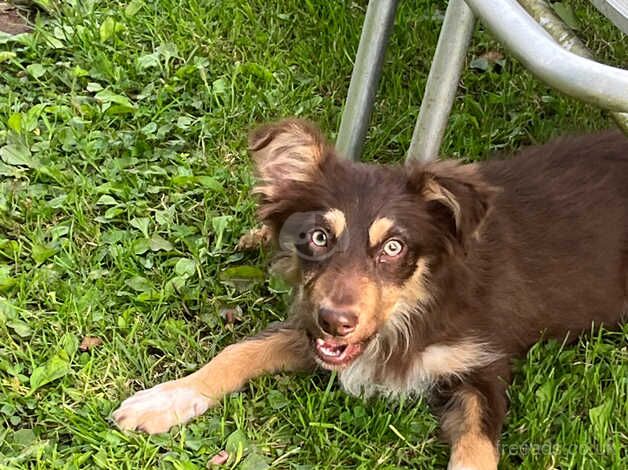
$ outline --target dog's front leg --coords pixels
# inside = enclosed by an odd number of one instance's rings
[[[451,453],[448,470],[496,470],[499,460],[498,441],[507,406],[507,401],[505,393],[506,385],[504,381],[498,377],[490,379],[483,378],[481,382],[463,384],[450,391],[448,399],[444,407],[441,411],[441,425],[444,435],[451,445]]]
[[[200,415],[220,401],[224,395],[238,390],[249,380],[263,374],[281,371],[292,371],[304,369],[313,365],[305,333],[286,324],[280,324],[250,339],[227,347],[205,366],[194,373],[181,379],[163,383],[147,390],[141,391],[124,401],[113,415],[115,422],[121,429],[142,431],[152,434],[168,431],[172,426],[186,422],[195,417]]]

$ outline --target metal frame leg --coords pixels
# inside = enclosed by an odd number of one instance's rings
[[[427,82],[418,117],[408,152],[407,160],[431,161],[437,158],[441,143],[448,121],[462,71],[467,50],[469,46],[476,19],[464,0],[451,0],[448,5]]]
[[[370,0],[368,5],[346,101],[336,142],[336,146],[341,156],[354,160],[359,158],[366,135],[373,105],[375,94],[380,77],[384,57],[389,36],[394,24],[397,0]]]
[[[624,0],[591,0],[591,3],[614,24],[628,36],[628,3]]]

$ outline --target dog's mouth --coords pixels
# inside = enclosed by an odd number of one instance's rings
[[[314,342],[314,347],[319,364],[324,367],[330,369],[340,369],[346,367],[358,357],[363,351],[365,346],[365,342],[343,344],[332,340],[317,338]]]

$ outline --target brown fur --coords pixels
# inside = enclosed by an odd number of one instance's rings
[[[506,389],[511,373],[511,360],[522,355],[540,338],[574,339],[593,325],[618,326],[628,309],[628,140],[616,131],[558,140],[546,145],[523,150],[517,158],[462,166],[450,161],[389,167],[360,164],[337,158],[333,149],[312,124],[294,119],[266,126],[252,133],[250,148],[257,165],[260,218],[270,229],[278,249],[278,263],[296,286],[290,319],[281,330],[227,349],[191,378],[212,399],[239,387],[247,380],[261,373],[310,367],[315,359],[323,367],[339,370],[340,381],[350,393],[393,395],[427,393],[435,410],[441,415],[444,434],[453,446],[450,468],[496,469],[496,447],[507,408]],[[333,337],[320,327],[319,312],[339,312],[338,318],[358,318],[354,329],[343,337]],[[164,415],[159,409],[139,420],[139,405],[131,403],[119,411],[126,417],[135,412],[135,418],[121,427],[150,429],[150,423]],[[335,366],[328,357],[335,351],[357,350],[361,353]],[[314,243],[313,233],[323,230],[327,237],[325,244]]]

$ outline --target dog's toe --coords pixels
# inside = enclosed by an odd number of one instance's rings
[[[187,384],[174,381],[162,384],[147,390],[141,391],[124,401],[119,408],[112,415],[114,421],[119,428],[126,431],[141,431],[150,434],[154,434],[166,432],[173,426],[184,423],[203,413],[212,405],[212,401]]]

